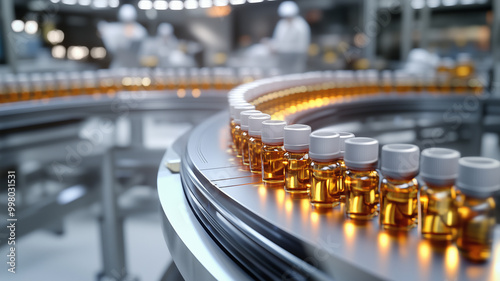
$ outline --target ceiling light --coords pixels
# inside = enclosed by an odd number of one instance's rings
[[[163,0],[156,0],[153,4],[154,9],[159,10],[167,10],[168,6],[168,5],[167,1]]]
[[[31,34],[35,34],[38,30],[38,23],[36,21],[30,20],[25,23],[24,29],[26,33]]]
[[[179,0],[172,0],[169,4],[170,9],[173,10],[182,10],[184,7],[183,2]]]
[[[153,7],[153,3],[149,0],[140,0],[138,3],[138,8],[142,10],[147,10],[152,8]]]
[[[25,25],[23,21],[21,20],[15,20],[11,22],[11,27],[14,32],[22,32],[24,29]]]

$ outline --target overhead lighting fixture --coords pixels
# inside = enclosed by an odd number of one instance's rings
[[[137,5],[138,5],[138,8],[142,10],[147,10],[152,8],[153,7],[153,3],[149,0],[140,0]]]
[[[440,4],[440,0],[427,0],[427,4],[429,8],[435,8],[439,6]]]
[[[184,7],[183,2],[179,0],[172,0],[169,4],[170,9],[173,10],[182,10]]]
[[[68,5],[73,5],[77,4],[77,0],[62,0],[62,3]]]
[[[93,47],[90,52],[91,57],[95,59],[101,59],[105,58],[106,54],[107,54],[106,49],[103,47]]]
[[[425,0],[412,0],[411,4],[413,9],[420,9],[424,8],[425,4]]]
[[[460,0],[461,4],[466,5],[474,4],[475,2],[475,0],[461,0],[461,2]]]
[[[157,10],[167,10],[168,6],[168,5],[167,1],[163,0],[156,0],[153,4],[153,8]]]
[[[263,0],[248,0],[248,3],[258,3],[263,2]]]
[[[213,3],[216,6],[227,6],[228,4],[228,0],[214,0]]]
[[[109,0],[109,6],[112,8],[116,8],[120,5],[120,1],[118,0]]]
[[[231,5],[240,5],[245,3],[247,1],[245,0],[231,0],[229,1]]]
[[[63,59],[65,57],[66,53],[66,49],[65,47],[61,45],[59,45],[52,47],[51,52],[51,53],[54,58]]]
[[[61,43],[64,39],[64,35],[63,31],[59,30],[52,30],[47,33],[47,40],[52,44],[57,44]]]
[[[56,4],[60,2],[60,0],[49,0],[53,3]]]
[[[108,1],[106,0],[94,0],[92,5],[94,8],[101,9],[106,8],[108,5]]]
[[[90,5],[92,1],[90,0],[78,0],[78,4],[82,6],[88,6]]]
[[[24,30],[25,26],[24,22],[21,20],[15,20],[11,22],[11,27],[14,32],[22,32]]]
[[[202,8],[209,8],[213,6],[212,1],[210,0],[200,0],[199,3],[199,7]]]
[[[68,58],[72,60],[80,60],[85,58],[88,56],[89,52],[88,48],[84,46],[70,46],[68,49]]]
[[[29,34],[35,34],[38,30],[38,23],[36,21],[30,20],[25,23],[24,28],[25,32]]]
[[[198,2],[195,0],[186,0],[184,3],[184,8],[187,9],[194,9],[198,8]]]
[[[454,6],[458,4],[458,0],[442,0],[442,4],[445,6]]]

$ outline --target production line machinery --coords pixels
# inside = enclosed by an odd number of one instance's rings
[[[112,94],[105,88],[74,88],[70,91],[63,88],[56,91],[47,84],[39,94],[33,91],[26,94],[19,92],[3,93],[0,109],[0,169],[5,176],[8,171],[16,171],[16,218],[21,221],[16,228],[17,239],[37,229],[46,229],[59,234],[64,234],[63,217],[71,211],[98,203],[101,208],[99,223],[101,227],[102,271],[98,278],[104,280],[128,280],[134,273],[127,272],[123,228],[124,212],[117,204],[117,198],[131,187],[139,185],[155,186],[157,167],[165,151],[164,147],[148,147],[144,138],[145,119],[153,119],[156,124],[170,124],[177,129],[181,124],[188,129],[226,107],[227,89],[217,89],[211,85],[205,89],[190,87],[160,90],[156,87],[138,87],[134,90],[124,87],[115,87]],[[156,81],[154,77],[141,74],[139,81]],[[7,203],[7,189],[0,194],[3,201]],[[116,80],[121,83],[129,76],[124,76]],[[169,136],[175,137],[180,132],[169,132]],[[130,125],[125,130],[119,124]],[[6,227],[4,218],[0,227]]]
[[[210,279],[221,280],[265,279],[372,280],[497,280],[500,275],[500,225],[495,228],[492,258],[484,264],[475,264],[461,257],[455,244],[438,247],[419,237],[418,228],[406,234],[395,235],[380,230],[376,218],[365,225],[358,225],[344,217],[343,205],[326,213],[313,211],[307,198],[294,198],[281,188],[271,188],[262,182],[260,174],[254,174],[241,164],[230,148],[229,123],[229,111],[225,110],[208,119],[176,142],[175,151],[182,156],[180,173],[176,174],[167,168],[170,160],[163,158],[158,175],[158,191],[163,211],[164,233],[167,244],[176,265],[183,277],[188,280]],[[457,149],[465,156],[480,155],[483,132],[499,132],[499,98],[468,92],[460,94],[406,91],[368,92],[350,89],[346,91],[330,88],[331,77],[329,73],[315,73],[266,79],[243,85],[232,90],[239,92],[258,109],[290,124],[298,123],[310,125],[314,130],[327,127],[339,131],[351,131],[357,136],[376,137],[381,144],[400,142],[413,142],[422,148],[437,146]],[[324,91],[331,92],[325,97],[320,97]]]

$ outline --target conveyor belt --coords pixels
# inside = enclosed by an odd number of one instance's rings
[[[500,275],[500,227],[496,227],[492,259],[484,264],[474,264],[462,258],[454,245],[437,248],[419,237],[418,229],[413,229],[409,233],[396,235],[380,230],[377,218],[364,225],[358,225],[344,217],[343,205],[323,214],[313,211],[307,198],[293,198],[281,188],[270,188],[263,185],[258,175],[251,174],[229,150],[228,115],[222,112],[201,124],[192,133],[182,160],[181,177],[186,196],[195,215],[217,244],[252,277],[261,279],[272,278],[360,280],[384,279],[393,280],[497,280]],[[463,100],[463,96],[434,96],[420,95],[404,97],[385,97],[379,100],[364,100],[353,104],[335,105],[317,111],[317,115],[296,116],[294,121],[310,123],[319,128],[340,119],[394,108],[419,115],[425,114],[426,110],[439,112]],[[473,125],[481,120],[482,106],[470,112],[471,119],[463,120],[464,124]]]

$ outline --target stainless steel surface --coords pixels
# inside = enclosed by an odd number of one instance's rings
[[[493,71],[492,92],[495,97],[500,97],[500,0],[493,0],[492,7],[493,5],[493,15],[492,38],[492,42],[491,46],[493,55]]]
[[[0,17],[2,20],[1,24],[3,31],[3,39],[6,39],[4,43],[5,49],[5,54],[6,60],[12,72],[17,72],[17,57],[15,49],[14,34],[11,28],[11,23],[15,18],[14,0],[5,0],[1,1],[0,8],[1,13]]]
[[[158,174],[158,192],[162,208],[161,213],[163,220],[163,228],[165,240],[172,257],[183,278],[187,280],[248,280],[249,278],[220,248],[212,239],[194,215],[187,201],[181,185],[180,175],[176,174],[172,174],[161,164]],[[162,162],[166,161],[165,157]]]
[[[362,20],[363,27],[363,31],[366,37],[367,42],[364,48],[364,56],[370,63],[370,67],[374,66],[376,56],[377,36],[379,28],[383,28],[385,26],[379,26],[379,22],[377,20],[377,16],[378,0],[373,0],[369,1],[363,1],[362,6],[363,6],[362,10],[363,22]],[[381,22],[385,22],[382,19]]]
[[[423,7],[420,11],[420,41],[419,48],[427,49],[427,48],[429,44],[429,31],[431,19],[431,10],[429,6],[425,0]]]
[[[455,245],[438,247],[419,237],[417,228],[406,234],[395,234],[381,230],[376,218],[362,226],[344,218],[343,205],[326,213],[315,212],[311,207],[307,198],[293,198],[281,188],[271,188],[262,184],[260,177],[252,174],[231,154],[228,146],[229,140],[227,129],[228,114],[221,113],[202,124],[193,131],[188,145],[187,156],[192,161],[191,170],[181,175],[197,179],[200,192],[198,196],[203,195],[214,203],[200,202],[201,206],[209,209],[216,208],[213,220],[221,220],[219,228],[229,221],[232,227],[227,226],[224,233],[245,234],[252,241],[268,251],[270,255],[284,256],[291,248],[283,246],[289,238],[299,242],[293,246],[302,249],[307,255],[300,260],[306,260],[331,277],[341,280],[385,279],[390,280],[497,280],[500,275],[500,226],[496,227],[494,236],[493,253],[491,260],[483,264],[474,264],[461,257]],[[422,96],[405,105],[425,113],[426,98],[451,108],[461,97],[426,97]],[[368,110],[390,110],[375,103],[371,104],[363,104]],[[216,224],[207,226],[215,236]],[[393,99],[387,97],[389,107],[394,109]],[[318,116],[310,120],[322,119]],[[471,120],[481,122],[480,118]],[[260,228],[251,227],[258,224]]]
[[[401,0],[401,20],[400,43],[400,61],[404,62],[407,60],[409,52],[412,48],[414,21],[414,10],[411,5],[411,0]]]
[[[123,220],[119,214],[119,210],[117,204],[117,200],[115,184],[115,174],[113,152],[109,148],[103,155],[101,167],[101,184],[100,188],[101,194],[101,202],[102,214],[100,219],[101,229],[101,245],[103,265],[103,270],[100,275],[100,279],[105,280],[123,280],[127,278],[127,273],[124,242],[123,225]]]

